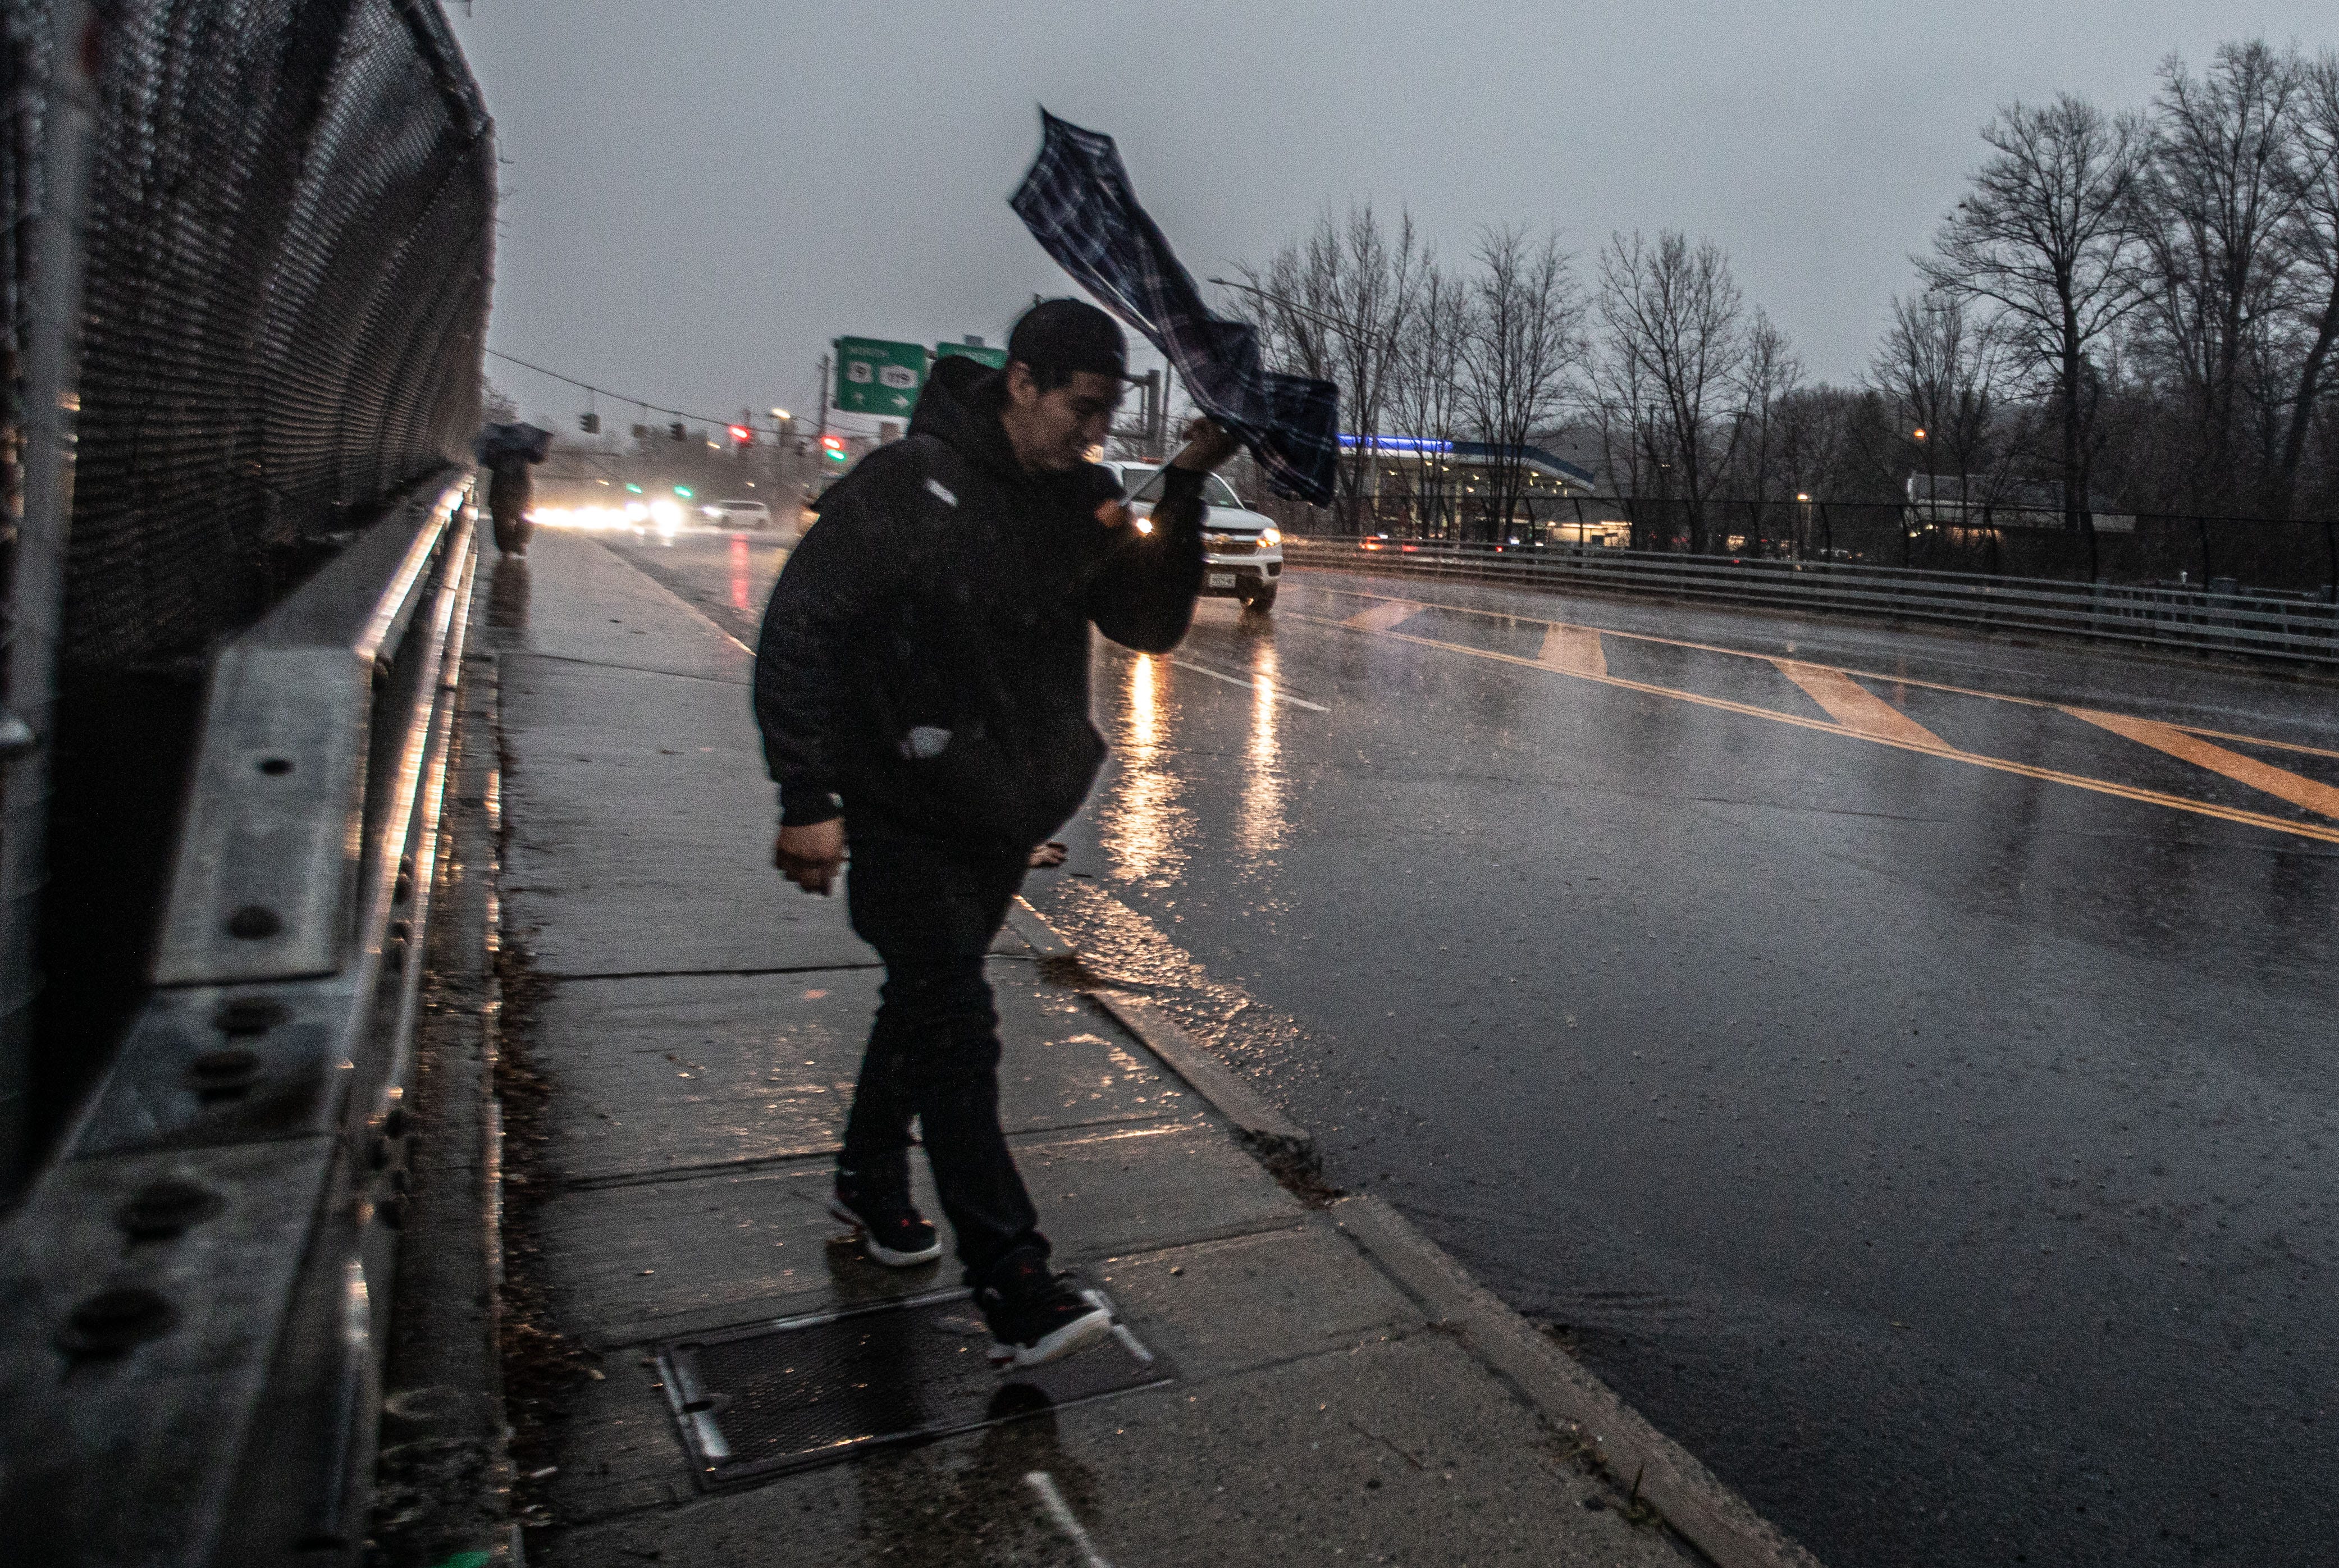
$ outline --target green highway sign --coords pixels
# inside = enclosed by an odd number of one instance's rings
[[[906,418],[915,404],[924,380],[930,351],[923,345],[859,338],[842,338],[834,341],[836,370],[834,407],[844,411]]]
[[[1007,352],[1003,347],[992,347],[944,342],[937,345],[934,352],[937,360],[951,357],[963,357],[972,359],[994,369],[1004,368],[1007,362]]]

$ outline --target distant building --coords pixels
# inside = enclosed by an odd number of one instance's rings
[[[2063,485],[2055,481],[2010,482],[1971,476],[1910,473],[1907,481],[1907,519],[1911,528],[2063,529],[2067,524]],[[2111,504],[2096,498],[2090,503],[2094,528],[2100,533],[2134,533],[2136,515],[2115,510]]]
[[[1512,508],[1509,528],[1521,538],[1598,542],[1627,527],[1590,468],[1534,443],[1508,449],[1487,443],[1400,435],[1365,438],[1344,433],[1339,439],[1347,452],[1370,451],[1362,488],[1373,522],[1409,533],[1435,533],[1453,525],[1484,528],[1494,473],[1508,454],[1521,464],[1521,491]]]

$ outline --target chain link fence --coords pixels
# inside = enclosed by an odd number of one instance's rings
[[[405,494],[464,463],[477,426],[493,228],[495,159],[489,118],[436,0],[11,0],[5,12],[7,170],[0,183],[0,276],[7,290],[5,474],[6,711],[29,725],[28,754],[7,761],[0,826],[0,1021],[36,1011],[0,1046],[0,1196],[65,1121],[143,992],[212,652],[261,617]]]
[[[428,0],[146,0],[107,8],[90,187],[77,494],[69,547],[64,662],[68,667],[148,666],[196,654],[261,612],[396,489],[463,457],[477,425],[494,181],[489,120],[437,7]]]

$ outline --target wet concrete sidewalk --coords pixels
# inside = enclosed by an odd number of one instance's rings
[[[586,537],[547,531],[491,591],[499,663],[508,1046],[543,1082],[508,1159],[514,1289],[570,1347],[520,1376],[528,1557],[557,1564],[688,1563],[1373,1562],[1433,1564],[1683,1563],[1810,1562],[1381,1206],[1280,1184],[1251,1150],[1297,1132],[1136,1003],[1108,1010],[1029,921],[1003,934],[992,968],[1003,1021],[1002,1115],[1061,1264],[1110,1296],[1150,1369],[1117,1346],[1097,1351],[1147,1385],[1065,1405],[972,1367],[984,1342],[950,1262],[899,1272],[864,1263],[823,1206],[879,972],[835,901],[804,897],[769,868],[774,809],[747,705],[748,652],[710,620]],[[737,1328],[933,1297],[917,1307],[847,1321],[915,1336],[902,1356],[933,1384],[796,1375],[808,1339],[775,1339],[760,1394],[674,1386],[677,1359]],[[839,1462],[729,1481],[684,1402],[701,1404],[734,1448],[835,1418],[839,1443],[890,1420],[986,1423],[926,1442],[856,1451]],[[793,1388],[813,1412],[757,1406]]]

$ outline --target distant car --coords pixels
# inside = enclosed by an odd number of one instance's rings
[[[768,507],[761,501],[743,499],[721,499],[707,503],[702,508],[702,515],[711,526],[721,528],[763,529],[770,528],[772,519]]]
[[[1205,570],[1201,596],[1236,598],[1253,610],[1267,611],[1275,604],[1284,563],[1280,533],[1269,518],[1247,508],[1223,478],[1212,474],[1205,478],[1202,496],[1208,510],[1204,522]],[[1136,513],[1148,516],[1161,495],[1160,464],[1115,461],[1104,465],[1115,469]]]

